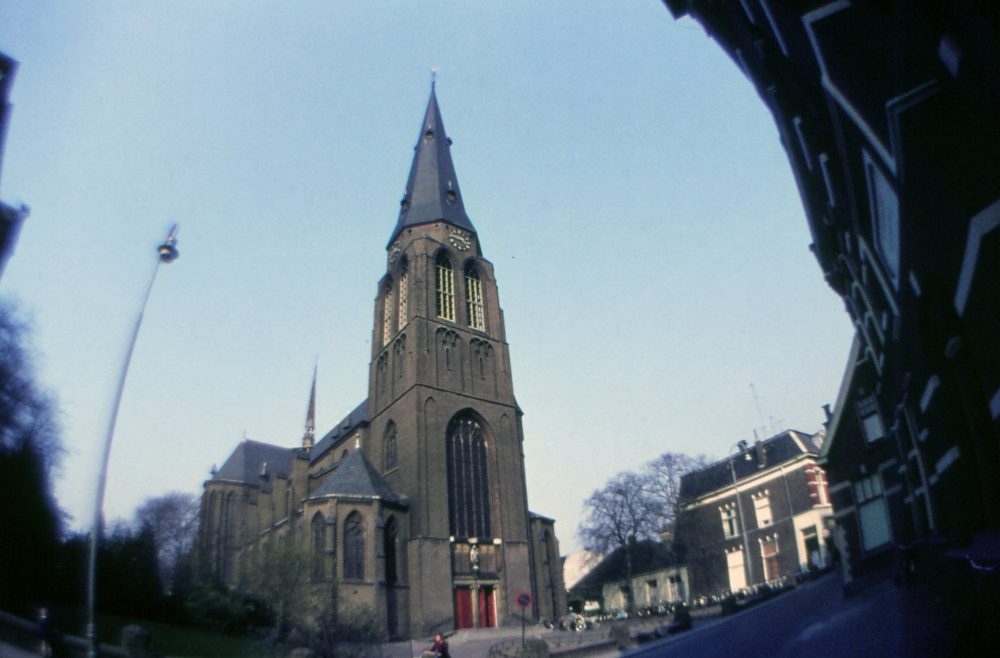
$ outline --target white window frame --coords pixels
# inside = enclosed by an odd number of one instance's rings
[[[869,395],[857,401],[856,406],[859,420],[861,423],[864,435],[867,443],[872,443],[885,437],[885,430],[879,414],[877,401],[874,395]]]
[[[446,255],[436,260],[436,276],[437,312],[437,317],[453,322],[455,321],[454,281],[452,264]]]
[[[742,546],[733,550],[727,551],[726,554],[730,591],[735,592],[746,588],[746,576]]]
[[[408,294],[408,279],[407,272],[403,271],[400,277],[399,283],[398,322],[400,329],[404,326],[408,320],[407,298]]]
[[[465,277],[467,314],[468,326],[473,329],[484,331],[485,329],[482,286],[478,271],[474,266],[466,268]]]
[[[758,527],[763,527],[773,524],[773,519],[768,492],[768,490],[763,491],[752,495],[754,505],[756,521]]]
[[[875,474],[853,483],[853,489],[863,550],[867,552],[885,546],[893,541],[891,525],[880,476]]]
[[[719,508],[722,522],[724,537],[728,539],[738,536],[740,532],[737,516],[737,511],[734,503],[730,503]]]
[[[392,336],[392,312],[393,308],[392,297],[392,289],[391,284],[386,289],[383,307],[383,346],[387,345],[390,341]]]

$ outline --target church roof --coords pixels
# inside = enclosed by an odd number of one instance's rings
[[[329,496],[346,496],[368,498],[376,498],[399,505],[408,505],[407,497],[395,494],[386,482],[365,457],[361,449],[355,448],[337,467],[327,479],[310,497],[314,499]]]
[[[331,447],[342,437],[349,433],[362,422],[367,422],[368,418],[367,409],[367,398],[353,410],[333,428],[310,450],[309,455],[310,463],[315,462]]]
[[[437,221],[443,221],[472,232],[476,231],[465,211],[450,153],[451,140],[447,137],[440,114],[433,85],[418,140],[397,224],[389,240],[390,245],[405,228]]]
[[[293,461],[295,457],[296,449],[277,446],[250,440],[244,440],[237,447],[219,470],[213,475],[212,480],[225,480],[251,484],[263,484],[260,477],[266,462],[268,478],[278,477],[287,478],[291,477]]]
[[[810,436],[805,433],[789,430],[749,447],[747,451],[748,459],[734,454],[732,464],[737,481],[751,477],[759,472],[795,458],[803,454],[816,454],[819,449]],[[680,486],[680,496],[689,500],[726,487],[732,487],[732,475],[728,458],[682,476]],[[758,454],[759,449],[763,451],[763,455]]]

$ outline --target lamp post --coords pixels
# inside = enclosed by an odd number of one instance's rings
[[[743,455],[746,460],[753,459],[748,451],[748,446],[746,440],[742,440],[730,448],[728,457],[733,483],[733,489],[737,500],[737,504],[739,515],[744,558],[748,574],[748,586],[752,586],[753,582],[753,571],[746,536],[746,532],[743,509],[741,499],[737,487],[737,481],[733,461],[733,450],[738,449],[739,454]]]
[[[98,535],[102,512],[110,453],[118,411],[128,370],[141,325],[146,305],[160,264],[173,262],[180,256],[175,246],[178,225],[174,224],[165,242],[157,248],[158,258],[137,318],[130,342],[124,359],[110,416],[108,430],[106,435],[95,503],[93,526],[90,539],[90,545],[87,598],[88,626],[88,658],[97,658],[99,654],[95,620],[96,564],[98,545]]]

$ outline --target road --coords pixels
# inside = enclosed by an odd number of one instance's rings
[[[630,658],[708,657],[787,658],[802,656],[813,658],[919,656],[936,656],[945,653],[947,648],[942,632],[935,620],[921,614],[922,604],[904,599],[907,591],[898,588],[889,580],[849,599],[843,599],[839,575],[829,575],[738,614],[680,635],[643,646],[626,654]]]

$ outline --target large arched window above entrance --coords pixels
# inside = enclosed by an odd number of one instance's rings
[[[487,444],[481,424],[470,414],[462,414],[452,419],[447,430],[447,469],[449,492],[449,509],[450,535],[466,537],[492,537],[487,452]]]
[[[455,318],[453,269],[446,253],[442,251],[436,258],[436,308],[438,317],[454,322]]]
[[[344,579],[363,580],[365,571],[365,531],[364,522],[359,512],[353,512],[345,519],[344,534]]]
[[[464,271],[465,277],[465,286],[467,313],[467,320],[469,328],[480,330],[485,330],[484,312],[483,305],[482,287],[479,274],[473,262],[469,262],[465,267]]]

